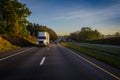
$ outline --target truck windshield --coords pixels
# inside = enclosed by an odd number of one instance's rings
[[[42,37],[38,37],[38,39],[46,39],[46,37],[42,36],[44,37],[40,36]]]

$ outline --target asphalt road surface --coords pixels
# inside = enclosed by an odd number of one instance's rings
[[[33,47],[16,50],[7,52],[3,54],[1,52],[0,56],[2,56],[0,59],[0,80],[120,80],[120,70],[112,67],[104,63],[94,59],[94,58],[89,57],[75,51],[72,51],[58,44],[52,44],[48,47]]]

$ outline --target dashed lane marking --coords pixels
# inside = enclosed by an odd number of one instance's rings
[[[40,66],[43,65],[44,61],[45,61],[46,57],[43,57],[40,63]]]

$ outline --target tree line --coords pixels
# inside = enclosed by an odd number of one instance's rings
[[[82,41],[93,40],[98,39],[102,37],[102,35],[99,31],[98,33],[98,30],[94,29],[96,30],[94,30],[89,27],[85,27],[81,28],[81,30],[73,32],[74,33],[70,33],[69,38],[71,38],[73,40],[78,41]]]
[[[46,26],[41,25],[37,24],[34,24],[30,22],[26,19],[32,12],[29,10],[30,9],[26,7],[26,4],[21,3],[17,0],[0,0],[0,34],[5,34],[18,36],[22,37],[31,36],[29,35],[34,36],[38,37],[37,36],[37,32],[40,31],[46,31],[50,33],[51,39],[57,39],[57,34],[51,29]]]

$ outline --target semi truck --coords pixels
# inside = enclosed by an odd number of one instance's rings
[[[48,46],[50,42],[50,40],[49,33],[47,32],[38,32],[38,40],[37,38],[39,46]]]

